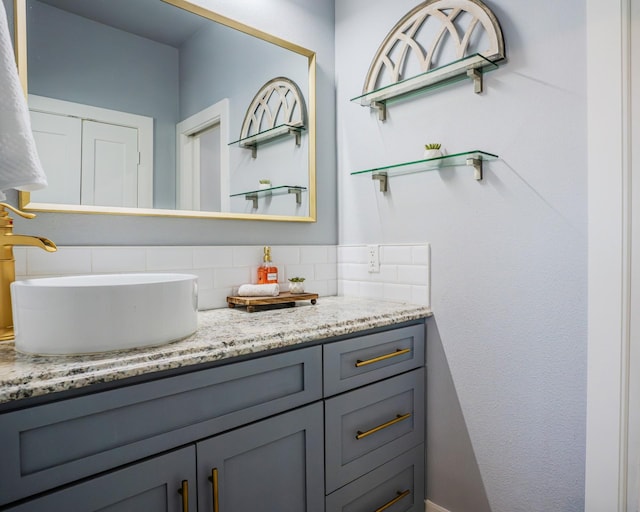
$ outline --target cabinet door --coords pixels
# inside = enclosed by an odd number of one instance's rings
[[[11,512],[46,512],[68,510],[88,512],[138,512],[143,511],[164,512],[185,512],[196,511],[195,446],[189,446],[85,481],[6,509]]]
[[[322,434],[323,412],[320,402],[208,439],[197,444],[198,472],[198,511],[238,512],[262,510],[282,512],[322,512],[324,499],[323,486],[323,451]]]

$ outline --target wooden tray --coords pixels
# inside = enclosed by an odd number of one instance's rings
[[[253,297],[227,296],[228,307],[233,308],[237,305],[246,306],[248,312],[254,312],[258,306],[285,307],[294,307],[296,301],[303,301],[310,300],[311,304],[315,305],[319,295],[315,293],[299,293],[281,292],[278,296],[272,297]]]

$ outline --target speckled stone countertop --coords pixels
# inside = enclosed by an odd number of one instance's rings
[[[425,306],[341,297],[321,297],[315,306],[303,301],[293,308],[248,313],[243,309],[219,309],[199,312],[197,332],[186,339],[158,347],[79,356],[31,356],[17,353],[12,342],[0,342],[0,404],[8,402],[130,377],[276,349],[378,327],[382,327],[430,316],[432,312]]]

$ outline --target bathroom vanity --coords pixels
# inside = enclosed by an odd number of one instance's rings
[[[425,319],[431,312],[425,307],[336,297],[322,298],[316,306],[301,305],[293,309],[248,313],[236,309],[200,312],[198,333],[184,340],[162,347],[109,354],[60,358],[30,357],[14,353],[10,344],[0,344],[0,443],[0,510],[22,511],[79,510],[139,511],[144,510],[243,512],[253,510],[285,512],[402,510],[415,511],[424,509],[425,373]]]

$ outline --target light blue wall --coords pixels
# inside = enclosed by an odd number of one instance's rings
[[[33,94],[147,116],[154,118],[154,203],[156,207],[172,208],[175,204],[175,125],[178,120],[178,51],[174,48],[104,25],[33,0],[27,2],[28,29],[28,66],[29,92]]]
[[[223,98],[229,98],[231,105],[231,134],[239,138],[241,125],[246,109],[256,93],[268,80],[280,76],[285,76],[297,83],[306,98],[308,98],[308,87],[307,58],[283,48],[221,25],[212,24],[200,30],[180,47],[180,114],[183,119],[198,112]]]
[[[414,0],[341,0],[336,2],[336,57],[340,242],[345,244],[430,242],[431,246],[432,305],[435,316],[431,322],[429,344],[437,359],[430,359],[430,378],[439,377],[429,385],[428,452],[429,495],[436,503],[455,512],[491,512],[583,511],[584,499],[587,319],[586,17],[584,0],[517,2],[510,0],[486,1],[503,24],[509,62],[485,77],[486,93],[475,95],[470,81],[391,104],[387,122],[381,123],[371,111],[349,101],[361,91],[370,62],[381,42],[397,20],[417,4]],[[500,160],[487,165],[483,182],[476,182],[470,167],[391,177],[389,193],[382,195],[370,177],[348,175],[351,171],[419,159],[427,142],[441,142],[450,153],[480,148],[500,155]],[[446,391],[450,399],[432,393]]]

